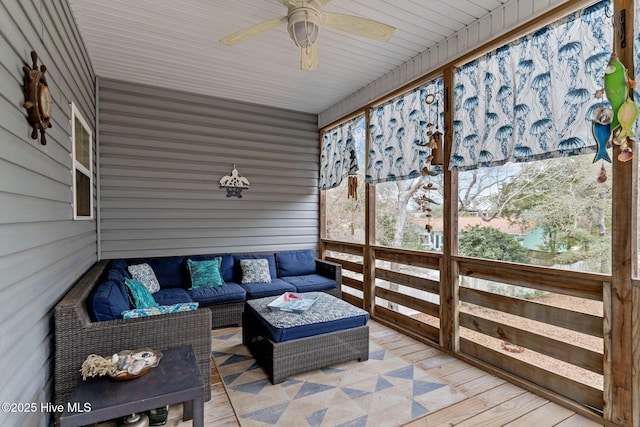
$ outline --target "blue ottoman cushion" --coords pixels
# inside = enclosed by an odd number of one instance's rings
[[[267,305],[278,297],[273,297],[248,300],[245,305],[245,315],[250,316],[259,323],[265,336],[275,342],[280,342],[318,335],[366,325],[369,319],[369,314],[365,311],[333,296],[320,292],[316,301],[308,310],[302,313],[294,313],[278,311],[272,311]]]
[[[187,291],[189,295],[195,302],[199,302],[201,307],[213,305],[218,303],[241,302],[246,300],[247,292],[239,285],[229,281],[226,285],[209,288],[203,288],[191,289]]]

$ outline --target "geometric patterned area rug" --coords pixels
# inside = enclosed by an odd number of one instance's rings
[[[465,395],[373,343],[369,344],[370,353],[369,360],[364,362],[352,361],[292,376],[279,385],[273,385],[242,343],[242,332],[212,337],[213,358],[236,414],[242,427],[267,426],[342,426],[346,427],[385,426],[399,426],[411,420],[465,399]]]

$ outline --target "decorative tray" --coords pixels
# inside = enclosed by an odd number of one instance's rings
[[[308,310],[319,297],[319,293],[300,293],[286,292],[267,305],[271,310],[298,313],[302,313]]]

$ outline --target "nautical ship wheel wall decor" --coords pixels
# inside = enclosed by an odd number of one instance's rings
[[[23,105],[27,110],[28,114],[28,120],[33,128],[31,139],[37,139],[40,132],[40,140],[42,145],[46,145],[46,141],[45,130],[52,127],[51,118],[51,110],[53,102],[46,78],[46,66],[42,63],[38,69],[37,63],[38,61],[38,56],[36,52],[32,50],[31,55],[33,65],[31,69],[24,65],[23,70],[25,74],[24,92],[26,101]]]

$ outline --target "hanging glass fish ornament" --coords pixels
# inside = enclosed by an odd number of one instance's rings
[[[611,163],[611,159],[608,153],[607,149],[607,145],[610,139],[611,135],[611,130],[610,123],[602,124],[594,120],[592,124],[592,134],[595,139],[597,143],[597,151],[595,156],[593,160],[593,164],[594,163],[599,160],[603,160]]]
[[[634,138],[636,137],[633,131],[633,127],[638,117],[638,108],[635,102],[628,97],[618,110],[617,116],[618,122],[620,126],[620,132],[616,135],[617,139],[621,140],[625,138]]]
[[[604,87],[607,98],[613,110],[613,118],[611,124],[612,131],[616,131],[619,125],[617,115],[620,108],[627,99],[629,95],[629,88],[627,78],[626,68],[618,58],[613,55],[605,70],[604,81]]]

